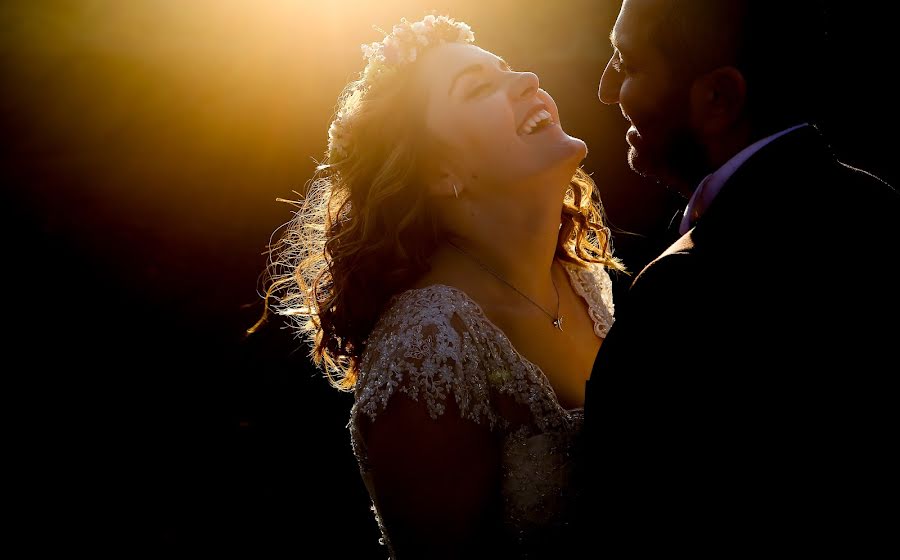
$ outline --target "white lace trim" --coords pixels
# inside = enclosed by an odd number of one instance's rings
[[[564,267],[568,272],[573,287],[576,291],[588,304],[589,314],[594,324],[594,333],[601,338],[605,338],[614,321],[614,309],[612,283],[610,276],[602,265],[593,265],[587,269],[569,265]]]

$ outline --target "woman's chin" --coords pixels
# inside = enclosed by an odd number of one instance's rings
[[[567,135],[564,135],[559,144],[557,149],[558,153],[558,160],[561,166],[569,167],[573,168],[578,167],[588,154],[588,149],[586,143],[581,139]]]
[[[539,148],[530,150],[530,153],[521,155],[515,164],[516,170],[502,181],[517,184],[523,181],[537,180],[540,184],[545,184],[548,180],[555,183],[563,177],[565,185],[585,158],[588,152],[586,143],[582,140],[558,131],[555,138],[547,138]]]
[[[587,145],[584,141],[579,138],[568,136],[571,142],[573,151],[573,157],[577,158],[578,163],[585,159],[589,151]]]

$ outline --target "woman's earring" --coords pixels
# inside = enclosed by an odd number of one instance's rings
[[[458,199],[459,197],[457,188],[455,184],[451,185],[453,186],[454,193],[456,198]]]

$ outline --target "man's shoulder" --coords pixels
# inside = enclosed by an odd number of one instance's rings
[[[836,159],[836,164],[842,175],[848,180],[858,185],[858,191],[854,191],[851,195],[867,197],[882,201],[882,202],[895,205],[900,204],[900,193],[897,189],[882,178],[869,170],[854,166]]]
[[[693,229],[682,236],[646,265],[638,274],[632,283],[633,286],[640,284],[653,283],[657,280],[680,276],[693,266],[692,254],[694,249]]]

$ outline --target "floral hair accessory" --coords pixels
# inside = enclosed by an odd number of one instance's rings
[[[399,24],[394,26],[391,33],[386,33],[382,41],[361,45],[362,51],[367,64],[360,77],[342,97],[342,110],[338,111],[328,130],[328,159],[333,163],[347,157],[351,143],[352,121],[352,112],[359,104],[366,93],[401,67],[413,63],[424,50],[445,43],[457,43],[466,44],[474,42],[474,34],[469,25],[445,16],[428,15],[419,21],[410,24],[404,17]]]

